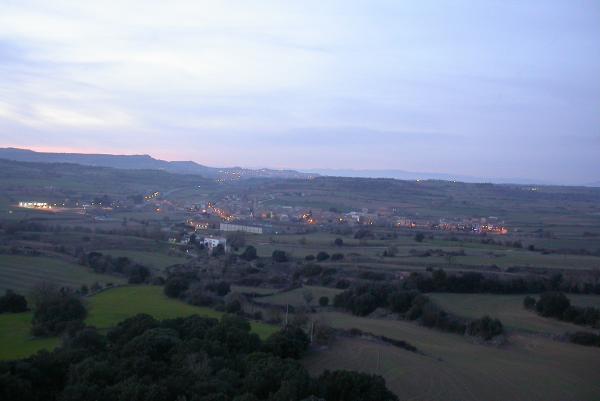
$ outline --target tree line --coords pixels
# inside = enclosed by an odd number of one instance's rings
[[[16,361],[0,362],[0,399],[27,401],[102,401],[106,400],[157,401],[187,400],[192,401],[298,401],[302,400],[355,401],[394,401],[399,399],[388,390],[383,377],[348,371],[328,371],[313,379],[298,361],[308,344],[308,339],[302,330],[290,326],[263,341],[251,331],[249,323],[238,317],[226,315],[220,320],[196,316],[160,321],[143,314],[124,320],[105,335],[90,326],[65,335],[62,346],[51,352],[43,351],[31,357]]]
[[[473,320],[464,319],[453,315],[445,311],[428,297],[416,290],[406,290],[396,285],[372,283],[357,285],[335,296],[334,301],[334,306],[345,309],[356,315],[365,316],[380,308],[385,308],[407,320],[416,321],[425,326],[451,332],[479,337],[485,340],[489,340],[503,333],[502,323],[497,319],[493,319],[488,316]]]

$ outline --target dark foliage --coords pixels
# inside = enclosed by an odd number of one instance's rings
[[[319,299],[319,305],[323,307],[325,307],[329,305],[329,297],[325,296],[321,296]]]
[[[7,290],[4,296],[0,297],[0,313],[4,313],[8,312],[13,313],[23,312],[27,310],[27,302],[25,297],[10,290]]]
[[[99,273],[122,275],[128,278],[129,283],[135,284],[144,282],[150,277],[151,273],[149,269],[142,265],[135,263],[126,257],[120,257],[114,258],[110,255],[104,255],[99,252],[91,252],[81,256],[81,263],[90,267],[96,272]]]
[[[241,318],[225,315],[221,321],[195,316],[159,322],[146,315],[138,315],[122,322],[105,337],[92,328],[86,328],[67,337],[62,346],[52,352],[41,352],[24,360],[0,363],[0,399],[27,401],[96,401],[111,400],[156,401],[188,400],[193,401],[223,400],[248,401],[297,401],[306,399],[349,400],[364,401],[397,399],[387,390],[382,377],[344,372],[329,372],[314,380],[298,362],[290,358],[282,358],[268,351],[271,347],[284,356],[297,356],[289,347],[289,336],[283,335],[263,346],[255,334],[251,333],[249,323]],[[299,333],[288,331],[291,338],[301,338]]]
[[[274,250],[272,254],[272,258],[274,262],[279,263],[287,262],[288,260],[287,254],[283,251],[279,250]]]
[[[489,340],[498,335],[503,334],[503,326],[501,322],[497,319],[493,319],[487,315],[479,319],[471,321],[467,326],[466,334],[483,338],[485,340]]]
[[[399,399],[385,387],[385,381],[380,377],[357,372],[345,371],[334,371],[336,372],[325,371],[318,379],[319,391],[327,401],[359,401],[363,400],[394,401]]]
[[[600,335],[598,334],[586,332],[577,332],[569,335],[569,340],[572,342],[580,345],[589,346],[596,346],[600,347]]]
[[[73,294],[57,291],[47,293],[36,301],[32,323],[32,334],[36,336],[51,336],[60,334],[68,330],[73,330],[83,326],[83,321],[87,315],[87,311],[81,300]]]
[[[255,247],[251,245],[248,245],[245,250],[240,256],[243,260],[250,261],[257,259],[257,251]]]
[[[330,258],[330,256],[327,252],[321,251],[317,253],[316,257],[317,261],[324,261]]]
[[[531,297],[524,298],[524,306],[532,309],[534,305],[538,314],[545,317],[550,317],[570,322],[580,325],[598,327],[600,324],[600,309],[592,307],[580,307],[571,305],[570,301],[564,293],[558,292],[547,292],[542,294],[537,302]]]
[[[301,328],[289,326],[273,334],[264,342],[264,350],[282,358],[288,358],[299,359],[307,349],[309,344],[309,338]]]

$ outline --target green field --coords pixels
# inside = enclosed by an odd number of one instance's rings
[[[385,378],[388,386],[402,399],[419,400],[499,400],[591,400],[600,399],[600,349],[558,342],[540,336],[522,335],[511,335],[507,345],[497,347],[474,344],[464,337],[426,328],[410,322],[361,318],[338,312],[323,312],[318,314],[318,320],[334,327],[347,329],[355,328],[409,342],[417,347],[427,355],[420,355],[387,345],[360,339],[343,339],[336,342],[329,348],[313,352],[303,359],[303,364],[315,375],[326,369],[350,369],[382,374]]]
[[[468,294],[455,294],[433,293],[427,295],[446,310],[459,316],[470,318],[478,318],[486,314],[499,319],[508,329],[539,333],[560,334],[577,331],[584,329],[580,326],[554,319],[541,317],[534,312],[523,308],[523,299],[525,295]],[[600,296],[590,295],[576,295],[568,294],[569,298],[574,305],[581,306],[591,306],[600,307]]]
[[[308,291],[312,294],[313,298],[310,305],[314,306],[318,305],[318,301],[320,297],[325,296],[329,297],[331,304],[333,301],[333,297],[344,290],[323,287],[311,286],[305,286],[289,291],[283,292],[269,296],[260,298],[261,302],[278,305],[284,305],[288,304],[294,306],[301,306],[306,305],[303,292]]]
[[[207,317],[219,318],[224,314],[213,309],[189,305],[177,300],[166,297],[162,291],[162,287],[154,286],[126,286],[112,289],[102,292],[87,299],[89,314],[85,323],[103,330],[114,326],[119,322],[138,313],[147,313],[158,319],[163,319],[190,316],[196,314]],[[17,314],[0,314],[0,360],[24,357],[42,349],[51,349],[59,344],[59,338],[35,339],[30,336],[31,311]],[[250,322],[253,330],[263,339],[278,330],[277,326],[254,322]]]
[[[161,270],[174,264],[185,263],[186,259],[182,257],[174,256],[170,256],[162,253],[145,251],[137,251],[114,249],[104,250],[97,251],[103,254],[110,255],[114,257],[127,257],[133,261],[153,269],[156,270]]]
[[[124,279],[117,277],[108,275],[96,274],[90,268],[67,262],[55,258],[9,255],[0,255],[0,292],[2,293],[7,289],[11,289],[15,291],[26,295],[35,285],[41,282],[47,282],[62,286],[77,288],[84,284],[89,286],[95,282],[120,284],[124,282]]]

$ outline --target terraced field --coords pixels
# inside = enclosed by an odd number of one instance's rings
[[[97,274],[89,268],[53,258],[11,255],[0,255],[0,292],[4,292],[8,288],[23,294],[27,294],[37,283],[44,282],[48,282],[53,283],[59,286],[66,286],[74,288],[78,288],[84,284],[89,286],[95,282],[120,284],[124,282],[124,279],[113,276]]]
[[[317,374],[327,369],[350,369],[383,374],[388,385],[402,400],[494,400],[600,400],[600,349],[559,342],[538,336],[524,335],[511,335],[509,344],[499,348],[475,344],[461,336],[428,329],[409,322],[363,318],[337,312],[321,312],[318,319],[334,327],[349,329],[353,327],[412,343],[427,355],[420,355],[384,344],[358,339],[339,340],[332,347],[313,352],[302,360],[311,373]]]

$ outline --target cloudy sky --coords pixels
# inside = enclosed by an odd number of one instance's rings
[[[112,1],[0,1],[0,146],[26,147],[41,150],[137,154],[146,153],[169,160],[192,160],[215,166],[369,169],[395,169],[493,177],[535,178],[555,182],[582,183],[600,181],[600,4],[599,0],[403,1]]]

